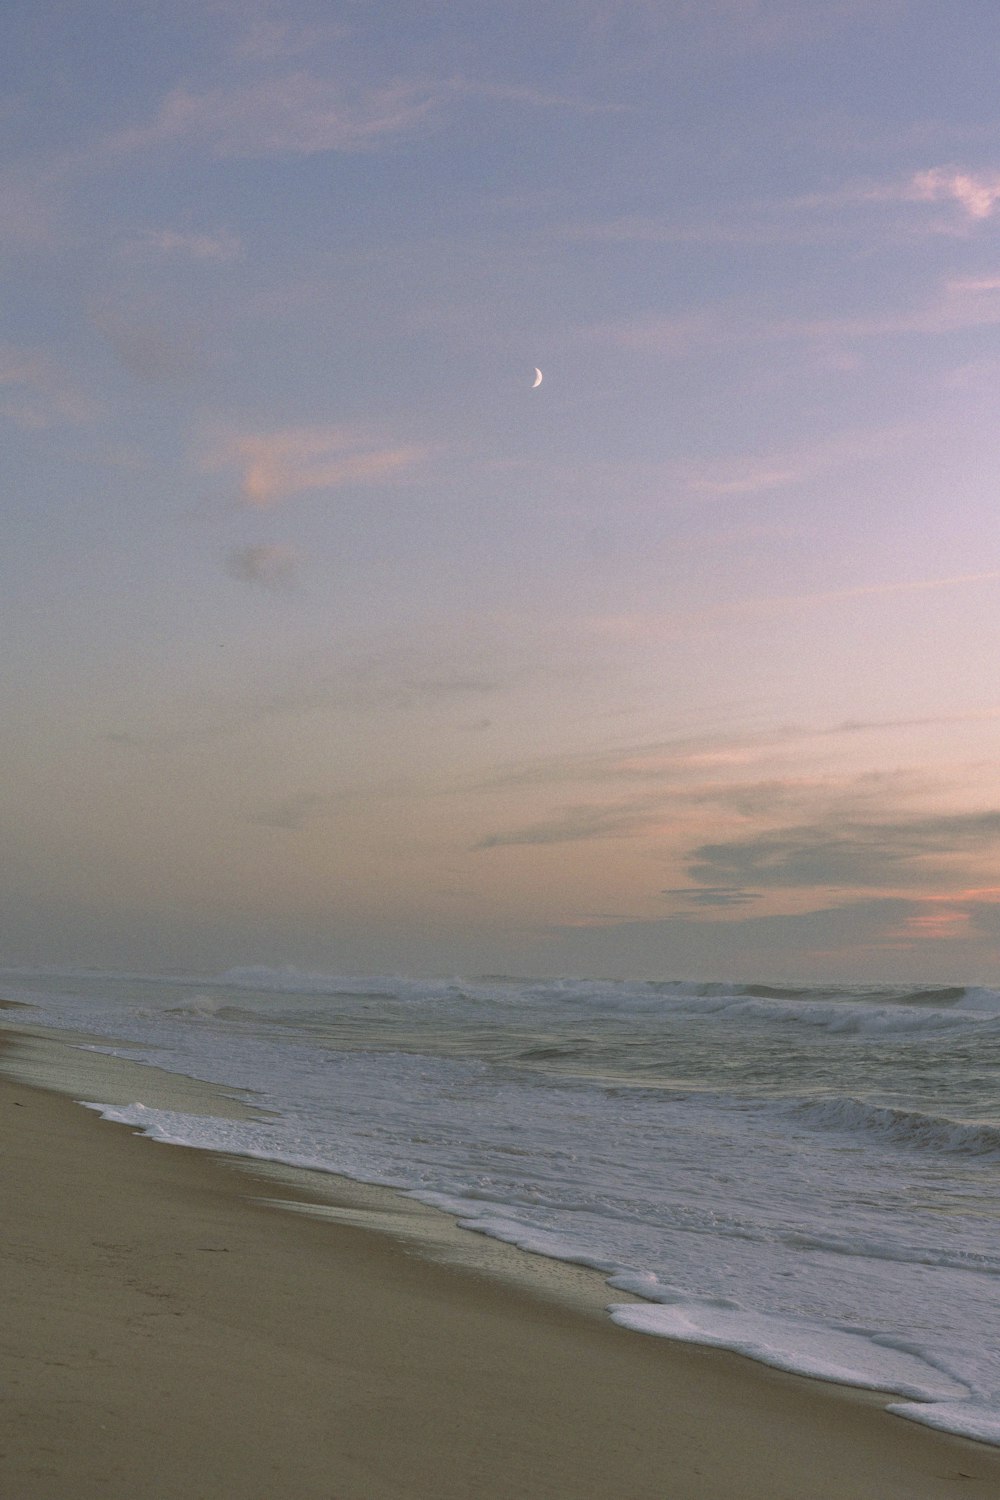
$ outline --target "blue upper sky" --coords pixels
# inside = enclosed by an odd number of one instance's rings
[[[197,967],[284,961],[334,969],[615,973],[670,977],[995,978],[1000,930],[997,661],[1000,657],[1000,135],[995,74],[1000,18],[994,4],[895,0],[578,0],[570,3],[121,3],[6,4],[0,23],[0,244],[7,290],[0,333],[5,711],[0,723],[3,961]]]

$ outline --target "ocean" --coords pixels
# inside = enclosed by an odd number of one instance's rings
[[[0,973],[0,995],[33,1008],[5,1013],[5,1024],[53,1027],[74,1046],[120,1056],[244,1092],[268,1114],[236,1119],[91,1100],[106,1117],[131,1124],[157,1139],[332,1172],[413,1195],[475,1230],[545,1256],[591,1266],[607,1277],[610,1317],[642,1333],[727,1347],[784,1369],[890,1392],[900,1416],[1000,1445],[1000,991],[984,988],[790,988],[763,985],[482,978],[443,980],[325,976],[288,970],[238,969],[217,977],[120,975],[17,970]],[[616,1290],[645,1300],[616,1302]]]

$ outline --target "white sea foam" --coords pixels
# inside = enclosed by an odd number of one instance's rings
[[[790,1369],[893,1391],[900,1414],[1000,1443],[1000,1313],[997,1303],[1000,1127],[995,1094],[1000,996],[993,989],[795,991],[760,985],[366,978],[245,970],[206,980],[23,975],[2,987],[11,998],[29,1000],[46,1026],[118,1038],[131,1059],[251,1092],[273,1117],[248,1120],[201,1118],[134,1105],[102,1112],[166,1141],[328,1170],[406,1191],[481,1232],[540,1254],[593,1266],[646,1303],[615,1305],[615,1319],[645,1332],[723,1345]]]
[[[772,1366],[838,1383],[866,1386],[907,1397],[913,1401],[943,1403],[968,1399],[969,1387],[946,1376],[914,1352],[884,1345],[877,1335],[858,1330],[845,1330],[792,1318],[760,1315],[723,1299],[693,1299],[665,1289],[661,1292],[648,1278],[623,1276],[612,1278],[612,1287],[656,1300],[654,1304],[624,1303],[610,1306],[611,1317],[620,1325],[647,1333],[730,1349]]]

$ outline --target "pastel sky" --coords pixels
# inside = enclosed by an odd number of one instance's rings
[[[0,20],[0,242],[6,291],[0,340],[4,633],[0,803],[2,962],[197,969],[284,962],[329,971],[997,982],[1000,937],[1000,9],[989,0],[498,0],[491,5],[450,0],[6,0]]]

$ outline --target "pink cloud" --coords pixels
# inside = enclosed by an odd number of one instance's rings
[[[207,458],[205,467],[213,470],[234,467],[240,471],[239,496],[248,506],[265,509],[306,491],[385,481],[426,458],[429,449],[416,445],[389,447],[372,446],[365,435],[338,425],[290,428],[268,433],[238,434],[223,439]]]
[[[991,217],[1000,201],[1000,175],[979,176],[954,168],[934,168],[914,174],[902,195],[911,201],[935,202],[952,201],[958,204],[972,220],[981,220]]]

